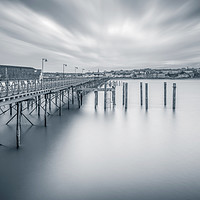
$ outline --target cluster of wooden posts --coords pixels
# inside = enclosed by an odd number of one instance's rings
[[[123,82],[123,93],[122,91],[123,96],[122,101],[122,105],[126,107],[124,108],[127,109],[128,93],[128,84],[127,82]],[[149,106],[149,94],[148,83],[145,83],[145,109],[148,110]],[[172,109],[175,110],[176,108],[176,83],[173,83],[173,90]],[[164,82],[164,91],[163,89],[164,93],[164,105],[166,108],[167,104],[167,82]],[[143,84],[144,83],[140,82],[140,105],[143,106]]]

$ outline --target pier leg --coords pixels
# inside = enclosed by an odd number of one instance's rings
[[[145,83],[145,98],[146,110],[148,110],[148,83]]]
[[[60,99],[59,104],[60,102],[59,109],[59,114],[61,117],[62,111],[62,91],[60,91],[59,95],[60,93]]]
[[[49,95],[45,94],[45,103],[44,116],[44,125],[46,128],[47,124],[47,108],[48,100],[48,96]]]
[[[176,83],[173,83],[173,110],[175,110],[176,106]]]
[[[128,97],[128,83],[125,83],[125,109],[127,109]]]
[[[115,86],[112,86],[112,96],[113,106],[117,105],[116,104],[115,95]]]
[[[21,131],[21,102],[17,102],[17,116],[16,131],[16,145],[18,149],[20,146]]]
[[[27,108],[29,111],[30,105],[30,100],[27,100]]]
[[[143,84],[144,83],[140,82],[140,104],[142,107],[143,103]]]
[[[83,97],[83,93],[81,91],[80,96],[81,105],[82,107]]]
[[[58,98],[58,93],[56,91],[55,96],[55,103],[57,107],[58,105],[58,100],[57,102]]]
[[[41,102],[41,96],[38,96],[38,116],[40,116],[40,112]]]
[[[77,93],[77,98],[78,104],[78,108],[80,108],[80,94],[78,90]]]
[[[11,117],[12,115],[12,104],[9,104],[10,114]]]
[[[68,94],[68,110],[70,107],[70,89],[67,90]]]
[[[38,107],[37,97],[35,97],[35,101],[36,111]]]
[[[95,95],[95,110],[97,108],[98,102],[98,91],[96,90],[94,91]]]
[[[164,82],[164,106],[168,105],[167,104],[167,84],[168,83]]]
[[[72,86],[72,104],[74,104],[74,88]]]
[[[106,110],[106,106],[107,94],[107,83],[105,83],[104,88],[104,110]]]
[[[48,94],[49,107],[49,111],[51,111],[51,94]]]

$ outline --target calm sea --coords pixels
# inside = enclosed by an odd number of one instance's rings
[[[107,112],[103,108],[103,93],[99,91],[99,106],[95,112],[94,105],[94,92],[90,93],[84,97],[83,105],[80,110],[76,107],[69,109],[63,108],[62,118],[56,113],[48,119],[48,127],[44,129],[43,122],[38,122],[36,113],[29,117],[36,125],[30,128],[27,122],[23,119],[22,147],[17,151],[15,147],[15,123],[13,122],[8,126],[4,125],[9,115],[0,116],[0,168],[0,200],[7,200],[123,200],[200,200],[200,80],[167,80],[167,108],[163,106],[163,80],[141,80],[149,83],[149,109],[147,113],[139,104],[139,80],[123,80],[128,82],[128,108],[126,112],[122,105],[122,86],[117,86],[116,99],[117,104],[114,109],[109,102],[110,94],[108,94]],[[172,111],[172,83],[177,82],[177,108],[175,112]]]

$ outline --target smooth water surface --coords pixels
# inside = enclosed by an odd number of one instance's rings
[[[57,113],[48,118],[48,128],[43,127],[43,123],[38,123],[36,112],[32,117],[38,124],[30,128],[24,119],[22,146],[18,151],[15,147],[15,122],[8,126],[4,125],[8,116],[1,116],[0,135],[0,187],[0,199],[6,200],[120,200],[138,199],[155,200],[193,200],[200,199],[200,105],[200,80],[180,80],[174,81],[168,80],[167,107],[163,107],[163,80],[142,80],[149,83],[149,110],[146,112],[144,107],[139,106],[139,80],[123,80],[128,82],[128,108],[126,112],[122,105],[122,86],[117,86],[116,98],[117,104],[114,110],[109,102],[110,94],[108,94],[108,107],[105,113],[103,109],[103,93],[99,92],[99,106],[95,112],[94,105],[94,94],[91,93],[84,97],[84,104],[80,109],[74,108],[68,111],[65,107],[61,118]],[[177,108],[175,112],[172,111],[172,82],[177,82]]]

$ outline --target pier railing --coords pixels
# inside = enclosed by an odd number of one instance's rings
[[[30,92],[39,91],[47,89],[57,89],[65,87],[72,86],[90,81],[97,79],[99,78],[97,77],[88,78],[82,77],[75,77],[77,78],[73,78],[53,79],[48,79],[40,80],[36,79],[32,80],[12,80],[0,81],[0,98],[12,96],[13,95],[26,93]]]

